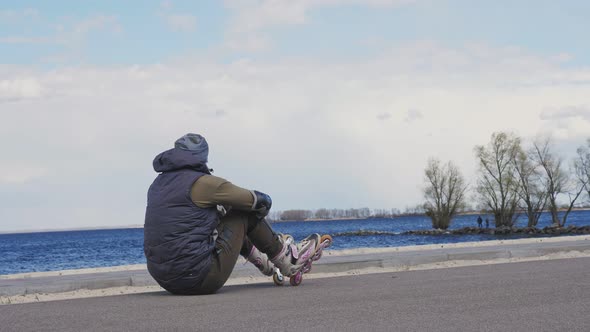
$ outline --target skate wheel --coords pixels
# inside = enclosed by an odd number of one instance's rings
[[[332,244],[333,240],[331,236],[327,234],[321,236],[320,243],[326,243],[324,247],[325,248],[329,247]]]
[[[284,277],[277,275],[279,274],[275,274],[277,273],[273,274],[273,282],[278,286],[282,286],[284,282]]]
[[[297,286],[301,284],[303,277],[301,272],[299,272],[297,273],[291,277],[290,278],[290,284],[293,286]]]

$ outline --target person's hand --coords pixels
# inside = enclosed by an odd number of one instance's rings
[[[253,209],[256,213],[256,216],[260,219],[261,219],[267,216],[271,208],[272,204],[272,200],[270,196],[264,193],[254,190],[253,193],[255,197],[255,201],[254,204]]]

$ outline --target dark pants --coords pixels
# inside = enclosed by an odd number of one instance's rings
[[[281,245],[277,235],[266,221],[258,219],[253,213],[246,213],[238,211],[231,211],[225,217],[221,218],[220,222],[217,228],[218,236],[216,241],[209,272],[200,286],[194,288],[188,293],[197,295],[214,293],[223,286],[231,274],[240,254],[245,257],[249,255],[253,246],[270,257],[272,257],[279,253],[281,249]]]

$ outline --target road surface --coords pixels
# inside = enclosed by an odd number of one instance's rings
[[[300,287],[275,287],[272,283],[243,285],[225,287],[217,295],[203,296],[174,296],[161,292],[25,304],[0,306],[0,331],[83,331],[181,331],[214,330],[237,331],[261,330],[380,331],[590,331],[590,258],[566,259],[406,272],[386,273],[304,280]]]

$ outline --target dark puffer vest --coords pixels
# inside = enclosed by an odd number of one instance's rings
[[[194,152],[175,148],[158,155],[154,160],[153,165],[156,172],[161,172],[150,187],[148,193],[144,230],[144,251],[147,261],[147,268],[152,277],[165,289],[173,293],[181,293],[200,285],[209,271],[211,259],[214,248],[213,232],[219,221],[216,208],[199,208],[193,202],[190,195],[192,185],[202,176],[210,173],[206,166],[206,157]]]

